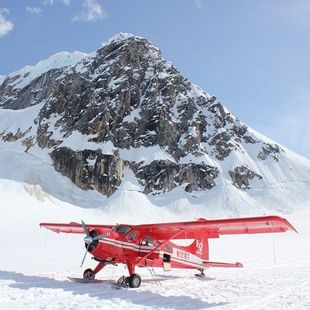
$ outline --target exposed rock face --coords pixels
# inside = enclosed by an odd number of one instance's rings
[[[54,150],[50,154],[56,170],[68,177],[79,187],[86,190],[90,189],[94,189],[105,194],[105,195],[110,196],[120,184],[122,180],[124,167],[124,163],[118,156],[102,154],[100,150],[97,151],[87,150],[76,152],[66,147],[62,147]]]
[[[185,189],[187,192],[191,192],[195,190],[206,189],[210,189],[216,185],[214,180],[219,174],[218,168],[206,165],[198,164],[177,164],[170,161],[165,161],[161,160],[159,161],[154,161],[149,165],[144,166],[134,165],[133,170],[136,176],[145,187],[144,191],[145,193],[156,192],[164,192],[169,191],[178,186],[185,184]]]
[[[5,79],[3,83],[0,87],[0,97],[5,99],[3,101],[2,107],[17,110],[22,109],[39,103],[52,95],[54,90],[54,85],[56,84],[56,80],[61,72],[57,70],[50,70],[32,81],[32,83],[21,89],[17,88],[11,85],[15,81],[16,77],[10,78]],[[28,76],[26,74],[25,78]]]
[[[146,193],[165,192],[183,184],[186,191],[207,190],[215,186],[220,173],[219,166],[235,152],[245,152],[247,145],[255,145],[259,150],[256,155],[261,161],[269,157],[276,160],[283,151],[276,145],[272,145],[259,140],[213,96],[208,94],[185,78],[181,74],[173,65],[162,58],[160,50],[144,38],[122,34],[113,38],[94,54],[82,57],[68,66],[58,66],[38,75],[26,70],[6,77],[0,87],[0,108],[18,110],[40,106],[29,133],[18,129],[16,132],[1,132],[2,139],[9,142],[21,139],[26,151],[30,151],[34,144],[49,152],[56,170],[68,177],[79,187],[86,190],[93,189],[110,196],[122,182],[124,166],[130,168],[144,187]],[[228,172],[238,187],[247,186],[254,176],[242,166]],[[160,148],[161,156],[150,159],[127,158],[126,155],[132,151],[139,152],[155,147]],[[76,141],[84,142],[77,147]]]
[[[0,134],[0,137],[2,137],[2,140],[6,142],[14,142],[24,137],[30,130],[29,128],[26,132],[21,132],[21,131],[19,128],[15,134],[9,131],[10,132],[4,132]]]
[[[278,155],[282,152],[284,152],[279,146],[275,144],[273,145],[269,143],[262,147],[262,149],[258,155],[258,159],[259,158],[263,160],[268,159],[266,158],[271,157],[274,161],[278,162]]]
[[[244,166],[239,166],[241,167],[236,167],[232,170],[229,171],[229,174],[232,180],[234,185],[239,188],[249,188],[250,183],[250,179],[251,180],[255,178],[262,179],[262,176],[252,171],[246,167]]]

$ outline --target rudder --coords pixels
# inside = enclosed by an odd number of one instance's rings
[[[186,247],[184,247],[185,250],[199,257],[204,260],[209,260],[209,250],[208,239],[206,238],[198,238],[200,239],[195,239],[192,244]]]

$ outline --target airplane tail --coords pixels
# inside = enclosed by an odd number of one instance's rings
[[[202,238],[198,239],[195,239],[192,244],[186,247],[185,246],[185,250],[199,257],[204,260],[209,260],[209,250],[208,239],[206,238]]]

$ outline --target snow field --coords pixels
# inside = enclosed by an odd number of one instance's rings
[[[67,276],[80,277],[84,269],[95,266],[95,262],[88,255],[83,268],[79,268],[84,251],[83,235],[57,234],[38,227],[39,222],[66,222],[83,220],[88,223],[115,223],[116,213],[114,217],[99,210],[79,208],[62,202],[44,193],[40,187],[6,180],[0,180],[0,240],[2,247],[0,262],[0,309],[162,309],[308,309],[310,305],[310,250],[309,241],[310,233],[308,205],[304,205],[300,212],[285,216],[299,230],[299,234],[291,233],[269,235],[227,236],[210,240],[210,260],[233,262],[240,261],[246,266],[242,269],[225,269],[215,268],[206,270],[206,278],[198,279],[194,277],[195,270],[174,270],[168,273],[156,268],[156,282],[147,269],[137,269],[143,280],[139,289],[125,289],[117,290],[109,285],[128,272],[121,264],[117,267],[108,266],[96,277],[105,281],[97,284],[79,284],[68,281]],[[148,221],[162,217],[169,218],[169,211],[158,207],[151,212],[161,212],[160,215],[153,214],[148,216]]]

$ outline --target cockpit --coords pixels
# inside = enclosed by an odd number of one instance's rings
[[[112,231],[119,233],[121,235],[126,235],[125,238],[129,241],[135,241],[138,235],[138,232],[132,229],[131,226],[125,225],[114,225],[116,226],[112,227]]]
[[[128,233],[132,228],[130,226],[126,225],[116,225],[112,227],[112,231],[116,232],[122,235],[124,235]]]

